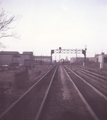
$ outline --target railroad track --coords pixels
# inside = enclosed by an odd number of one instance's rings
[[[53,82],[53,84],[49,93],[49,96],[47,98],[46,103],[41,111],[42,111],[40,116],[39,119],[35,119],[38,120],[73,120],[84,120],[82,119],[90,120],[95,120],[97,117],[94,119],[94,117],[90,114],[79,95],[78,96],[78,92],[70,80],[72,78],[69,78],[67,73],[64,68],[60,65],[55,75]]]
[[[57,69],[57,66],[55,66],[50,70],[43,76],[25,93],[15,102],[5,111],[0,116],[0,120],[38,120],[39,117],[43,106],[47,97],[49,91],[55,74]]]
[[[49,71],[37,82],[20,98],[13,104],[0,116],[0,120],[106,120],[107,118],[107,97],[101,97],[105,94],[102,93],[93,86],[91,85],[76,73],[66,66],[58,65],[56,66],[55,66]]]
[[[97,74],[103,75],[103,76],[107,77],[107,71],[106,71],[99,69],[92,68],[80,66],[78,65],[74,65],[76,66],[72,66],[72,68],[76,68],[84,70],[91,72],[93,72]]]
[[[93,75],[95,74],[91,74],[83,72],[84,70],[77,68],[72,70],[70,68],[66,67],[65,66],[66,72],[67,72],[69,77],[73,83],[78,92],[78,94],[82,95],[82,97],[81,97],[86,105],[86,107],[87,107],[89,111],[92,115],[95,120],[106,120],[107,118],[107,82],[103,80],[102,79],[99,83],[98,80],[99,82],[98,78],[95,86],[94,82],[95,84],[95,80],[93,83],[93,79],[91,79],[90,80],[90,76],[97,77]],[[102,84],[104,88],[101,88],[105,90],[102,90],[97,86],[101,85],[101,81],[103,81]],[[79,70],[79,72],[75,72],[77,71]],[[82,77],[84,76],[87,78]],[[77,73],[82,73],[80,74]],[[89,77],[87,77],[88,75]]]
[[[88,83],[92,85],[97,89],[107,96],[107,77],[99,74],[97,73],[91,72],[87,70],[82,69],[77,67],[72,67],[74,68],[70,68],[74,71],[86,80],[87,80]]]

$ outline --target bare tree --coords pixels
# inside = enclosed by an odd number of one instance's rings
[[[15,16],[14,15],[9,17],[8,13],[7,13],[2,9],[1,13],[0,14],[0,38],[7,37],[12,37],[15,35],[12,33],[7,32],[11,29],[13,28],[10,28],[10,25],[18,18]]]
[[[15,23],[13,22],[19,19],[19,16],[12,15],[8,12],[6,12],[3,8],[0,13],[0,39],[6,37],[13,37],[17,38],[19,37],[15,34],[17,33],[11,32],[11,30],[13,27],[12,28],[12,23]],[[0,41],[0,48],[5,48],[5,47]]]

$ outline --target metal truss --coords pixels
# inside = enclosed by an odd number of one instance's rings
[[[53,52],[56,53],[69,54],[82,54],[82,49],[54,49]]]

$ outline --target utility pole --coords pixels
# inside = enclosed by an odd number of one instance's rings
[[[82,54],[84,54],[84,59],[83,66],[87,65],[86,64],[86,51],[87,49],[85,44],[85,50],[82,49]]]
[[[75,51],[76,51],[76,64],[77,62],[77,47]]]
[[[85,49],[84,60],[86,66],[86,51],[87,49],[85,44]]]
[[[60,63],[61,55],[61,47],[59,47],[59,61]]]

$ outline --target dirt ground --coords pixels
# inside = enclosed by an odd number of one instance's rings
[[[35,81],[49,69],[50,69],[51,65],[39,65],[34,68],[30,69],[27,71],[21,70],[23,69],[17,70],[12,70],[4,71],[0,72],[0,115],[3,112],[14,102],[26,91],[28,91],[26,90],[30,88],[29,87],[33,85]]]

